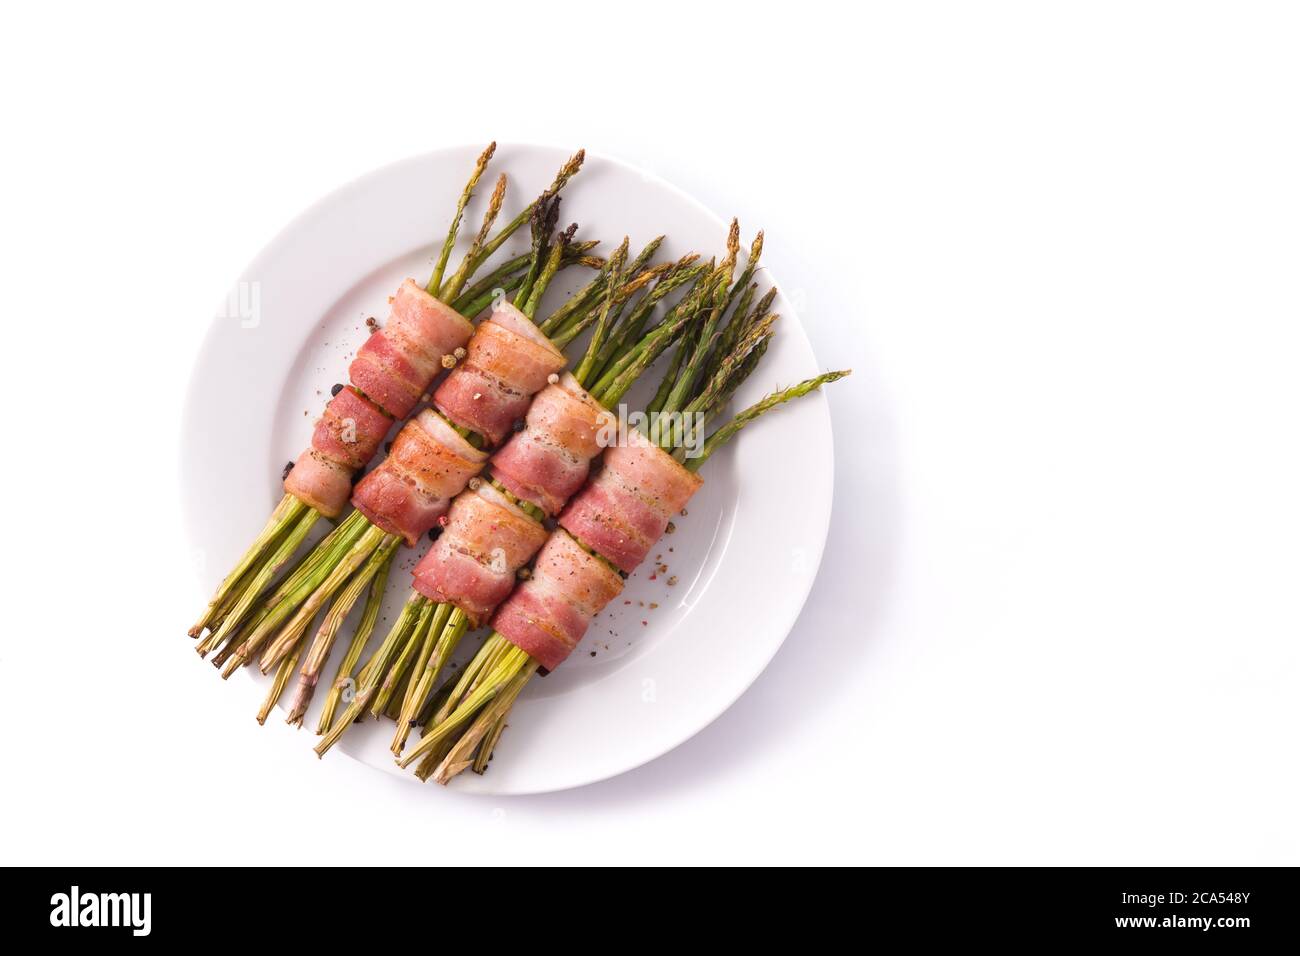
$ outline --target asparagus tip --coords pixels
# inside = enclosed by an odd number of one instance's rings
[[[585,161],[585,149],[579,149],[574,155],[569,158],[561,168],[551,186],[543,196],[552,196],[559,192],[579,170]]]
[[[543,236],[549,237],[554,231],[558,222],[559,216],[560,205],[563,201],[563,197],[556,195],[548,203],[543,205],[545,210],[542,221]]]

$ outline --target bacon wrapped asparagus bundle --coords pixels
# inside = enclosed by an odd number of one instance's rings
[[[540,519],[556,515],[586,480],[592,460],[616,434],[617,420],[609,413],[637,377],[683,330],[708,341],[739,290],[747,287],[761,253],[761,233],[755,241],[747,268],[732,292],[727,292],[739,251],[739,226],[734,221],[728,236],[728,254],[720,267],[709,266],[707,281],[700,283],[646,339],[657,346],[630,362],[609,342],[627,342],[631,333],[640,334],[644,326],[638,315],[616,329],[602,319],[575,374],[543,391],[534,402],[523,430],[494,456],[491,468],[492,483],[465,495],[452,510],[450,525],[414,570],[414,588],[408,607],[420,608],[420,595],[435,603],[432,626],[422,642],[418,632],[404,634],[401,620],[368,665],[366,687],[375,686],[383,667],[388,669],[382,688],[371,706],[374,714],[385,712],[386,692],[407,674],[392,750],[400,753],[417,715],[425,708],[438,674],[465,631],[485,621],[514,586],[517,572],[532,559],[547,537]],[[704,366],[699,362],[672,370],[673,382],[692,381]],[[336,723],[316,750],[323,755],[347,728],[347,720]],[[357,713],[368,701],[364,700],[344,717]],[[413,669],[407,663],[418,646]]]
[[[600,405],[586,393],[575,376],[566,373],[535,396],[522,427],[492,459],[493,473],[488,484],[476,483],[453,503],[438,541],[416,570],[424,580],[423,591],[413,592],[405,613],[362,673],[360,700],[352,710],[355,714],[375,694],[376,712],[391,700],[418,711],[424,693],[468,626],[477,626],[513,585],[515,570],[527,562],[541,542],[537,522],[559,508],[527,489],[537,477],[533,454],[523,448],[549,444],[561,460],[551,466],[555,472],[552,493],[567,495],[583,481],[599,424]],[[661,275],[626,317],[623,312],[631,300],[624,295],[613,321],[606,322],[610,334],[594,336],[587,352],[597,357],[585,374],[593,377],[611,368],[607,383],[621,394],[679,335],[690,313],[689,298],[675,306],[655,329],[638,343],[658,303],[678,288],[691,288],[706,270],[693,254],[685,256]],[[331,687],[316,731],[323,735],[335,725],[335,714],[370,632],[364,626],[356,632]],[[324,661],[315,654],[304,664],[297,695],[289,710],[289,722],[300,722]],[[499,544],[478,536],[492,521],[515,531],[520,540]],[[423,640],[414,659],[402,652],[388,674],[380,668],[404,636],[411,643]],[[447,578],[464,577],[464,586],[431,576],[428,569],[445,554]],[[408,685],[402,697],[392,697],[394,676],[409,664]],[[443,590],[467,595],[459,608],[442,599]],[[416,618],[431,602],[435,604],[427,617]],[[625,292],[640,283],[635,278],[623,286]],[[572,311],[565,305],[557,315]],[[560,493],[561,482],[571,486]]]
[[[464,671],[422,739],[398,761],[403,768],[420,759],[416,776],[445,784],[467,768],[483,773],[516,698],[539,668],[556,669],[578,645],[594,617],[621,592],[625,576],[638,567],[666,529],[670,516],[680,511],[703,483],[695,472],[712,453],[746,425],[773,408],[849,374],[846,370],[827,373],[772,393],[725,424],[706,440],[701,454],[682,463],[636,432],[628,433],[626,445],[606,451],[603,471],[572,501],[539,554],[531,576],[500,606],[492,620],[493,632]]]
[[[201,653],[222,646],[214,662],[221,667],[233,655],[247,661],[240,649],[256,650],[341,563],[354,570],[374,553],[390,558],[396,546],[385,543],[376,531],[363,514],[354,512],[341,522],[282,583],[261,611],[253,611],[261,588],[248,588],[214,633],[199,645]],[[375,470],[364,480],[372,506],[407,512],[396,516],[398,521],[415,522],[432,507],[453,492],[457,472],[475,472],[485,457],[468,437],[468,429],[457,430],[428,410],[404,427],[390,447],[397,453],[387,468]],[[504,360],[493,355],[493,344],[499,349],[503,340],[517,348],[541,349],[539,343],[526,341],[520,333],[533,329],[532,322],[490,296],[503,290],[485,282],[499,277],[514,260],[465,293],[475,304],[497,302],[491,318],[480,324],[466,347],[445,358],[442,364],[450,368],[464,356],[461,372]],[[535,302],[558,271],[573,260],[603,266],[571,251],[572,229],[549,248],[539,237],[551,235],[560,200],[548,191],[532,206],[534,241],[522,277],[505,276],[504,287],[515,289],[519,302],[532,298]],[[298,543],[288,539],[284,551],[273,554],[268,564],[280,566]],[[579,294],[590,298],[598,292],[602,280],[598,277]],[[541,360],[531,354],[520,360],[548,361],[553,368],[557,363],[553,355]],[[375,574],[379,561],[367,563],[364,574]],[[472,267],[474,248],[466,256]],[[335,575],[333,587],[344,580]],[[403,486],[409,494],[400,497]],[[455,275],[448,282],[461,281]]]
[[[285,495],[261,533],[224,581],[189,634],[197,639],[207,627],[212,633],[197,646],[201,656],[224,643],[319,519],[337,517],[346,505],[354,474],[370,461],[393,421],[406,418],[447,362],[468,342],[474,328],[465,315],[479,312],[495,285],[464,287],[475,271],[578,171],[583,159],[582,151],[567,162],[548,191],[490,239],[488,235],[502,205],[506,184],[504,173],[497,182],[481,228],[457,271],[444,282],[444,275],[465,209],[496,148],[493,142],[479,158],[461,197],[429,282],[423,287],[407,278],[392,297],[389,321],[363,344],[349,370],[350,385],[336,391],[315,428],[311,442],[284,478]],[[527,260],[515,258],[493,272],[487,281],[514,286],[524,283]]]
[[[400,542],[412,545],[437,525],[455,497],[488,459],[482,448],[502,441],[526,411],[533,396],[564,368],[562,349],[594,322],[602,285],[608,288],[604,316],[673,266],[645,267],[663,239],[653,240],[625,271],[626,240],[597,278],[538,327],[532,321],[547,286],[563,260],[563,247],[572,236],[572,228],[547,249],[547,238],[554,226],[553,210],[534,231],[534,279],[521,286],[513,304],[500,302],[471,339],[465,356],[434,394],[434,406],[409,423],[394,441],[388,458],[356,486],[352,501],[358,510],[339,527],[347,533],[340,543],[327,539],[306,560],[299,580],[277,594],[274,605],[255,622],[225,665],[225,676],[260,653],[263,671],[280,668],[271,696],[278,696],[314,614],[342,589],[305,660],[291,719],[300,720],[341,621],[367,579],[373,578]]]
[[[613,280],[577,373],[557,376],[533,399],[522,428],[493,456],[490,480],[476,481],[455,499],[437,542],[415,568],[415,585],[404,612],[363,670],[358,693],[342,716],[333,721],[336,700],[328,701],[319,730],[328,733],[317,750],[323,754],[369,706],[377,717],[391,702],[401,705],[400,727],[410,727],[410,720],[421,708],[441,668],[466,630],[484,621],[515,584],[517,570],[529,562],[548,536],[542,520],[553,514],[585,480],[589,464],[601,449],[601,435],[612,436],[617,422],[606,409],[682,334],[694,315],[698,294],[693,290],[648,332],[644,330],[657,303],[676,288],[696,281],[707,272],[689,256],[675,264],[626,316],[619,309]],[[610,370],[606,388],[598,395],[583,388]],[[305,706],[299,698],[290,709],[290,721],[300,720]],[[317,676],[304,672],[299,695]],[[402,680],[407,681],[403,695],[394,696]]]
[[[448,687],[421,740],[398,760],[404,768],[418,760],[417,776],[444,783],[471,766],[480,773],[486,766],[513,702],[538,668],[555,669],[574,650],[595,615],[622,591],[624,577],[641,564],[675,516],[703,484],[696,471],[719,446],[768,410],[848,374],[834,371],[771,394],[713,432],[693,458],[686,455],[692,443],[674,412],[691,412],[700,417],[687,420],[686,428],[699,428],[725,404],[734,390],[754,370],[771,337],[772,316],[765,314],[770,295],[753,314],[738,307],[731,323],[719,333],[720,310],[716,310],[682,346],[656,399],[661,414],[645,430],[624,429],[617,444],[605,452],[601,472],[590,480],[559,515],[559,526],[541,549],[530,577],[513,591],[492,617],[493,632],[456,682]],[[746,303],[752,291],[746,275],[735,289]]]

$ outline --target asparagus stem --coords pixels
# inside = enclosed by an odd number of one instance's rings
[[[464,315],[468,317],[476,316],[495,302],[498,296],[509,295],[520,288],[524,280],[526,270],[516,270],[514,274],[503,279],[475,297],[466,299],[464,296],[456,301],[464,303],[465,309],[457,309]]]
[[[684,362],[668,395],[659,410],[671,416],[678,412],[687,401],[716,343],[717,331],[725,306],[730,278],[730,266],[725,263],[720,268],[709,303],[709,309],[705,323],[700,329],[692,350]],[[672,442],[661,438],[660,442],[663,447],[672,447]]]
[[[614,361],[589,389],[595,397],[598,393],[612,394],[614,403],[625,392],[638,373],[628,374],[630,369],[650,351],[654,356],[643,365],[642,371],[667,349],[695,315],[703,291],[707,283],[697,282],[688,294],[676,303],[652,332],[626,354]],[[710,274],[716,266],[712,260],[705,269]]]
[[[599,269],[597,275],[567,301],[558,308],[539,325],[539,329],[554,341],[556,333],[568,327],[576,317],[587,308],[600,290],[606,287],[612,263],[607,258]]]
[[[627,276],[635,276],[644,271],[655,254],[667,236],[662,234],[655,237],[647,243],[633,260],[627,265],[625,272]]]
[[[476,654],[427,721],[427,725],[432,726],[441,722],[472,692],[499,661],[512,645],[502,636],[494,632],[488,638],[480,647]]]
[[[652,365],[665,350],[671,346],[696,318],[698,314],[692,304],[684,308],[677,309],[635,348],[626,356],[615,363],[614,367],[599,380],[592,392],[593,397],[607,408],[613,408],[644,371]]]
[[[527,207],[492,239],[484,245],[470,266],[470,272],[474,271],[485,261],[516,231],[530,219],[534,211],[539,205],[560,192],[568,182],[580,169],[585,159],[585,151],[581,149],[568,159],[558,172],[552,184],[531,204]]]
[[[479,230],[455,275],[439,291],[438,296],[445,301],[450,301],[456,298],[474,270],[464,265],[472,262],[482,248],[490,230],[501,210],[507,186],[507,176],[503,173],[499,177],[495,186]]]
[[[747,311],[758,286],[751,282],[763,248],[763,232],[758,232],[752,243],[746,267],[728,292],[726,287],[738,256],[739,244],[738,224],[734,219],[728,241],[728,254],[721,271],[725,277],[718,289],[710,321],[700,333],[697,367],[676,375],[674,385],[655,397],[662,400],[657,408],[652,405],[651,412],[679,411],[712,380],[720,364],[731,357],[753,318]],[[774,288],[763,301],[763,315],[776,294]],[[724,318],[731,309],[731,320],[723,326]]]
[[[600,274],[547,319],[542,330],[561,348],[583,331],[595,317],[594,308],[602,289],[607,289],[608,275],[613,263],[608,259],[603,262]],[[647,264],[664,240],[665,236],[661,235],[651,240],[625,270],[626,277],[636,277],[619,289],[620,300],[631,295],[645,282],[649,281],[662,270],[672,267],[667,264],[647,269]]]
[[[657,304],[670,293],[682,286],[695,281],[704,271],[704,265],[695,266],[698,255],[693,253],[685,256],[659,277],[654,286],[642,299],[627,321],[621,324],[599,355],[592,377],[599,378],[616,361],[627,353],[641,338]]]
[[[452,250],[454,246],[465,208],[469,201],[478,182],[496,149],[496,143],[492,142],[478,158],[473,172],[458,200],[455,213],[426,289],[429,293],[446,301],[455,296],[441,296],[439,292],[444,272]]]
[[[512,648],[512,644],[498,633],[493,632],[484,642],[457,681],[445,684],[434,696],[430,703],[431,716],[426,719],[417,719],[416,724],[430,730],[445,721],[473,692],[477,690]],[[448,736],[434,744],[417,768],[416,774],[423,779],[438,765],[455,744],[455,736]]]
[[[694,327],[680,344],[668,371],[647,410],[649,420],[655,422],[649,429],[650,436],[670,448],[674,442],[672,436],[663,434],[658,422],[658,415],[667,414],[669,425],[673,423],[673,413],[679,411],[713,352],[714,336],[725,311],[727,288],[739,251],[739,222],[733,217],[727,240],[727,255],[709,280],[713,289],[712,296],[701,289],[700,307],[709,309],[704,327]]]
[[[760,322],[770,314],[778,290],[774,287],[768,290],[753,308],[740,309],[752,299],[752,295],[744,295],[731,322],[724,330],[719,347],[721,355],[728,352]]]
[[[316,733],[320,735],[326,733],[332,725],[339,701],[352,678],[352,674],[375,626],[382,603],[389,572],[395,552],[392,552],[381,566],[371,582],[360,624],[353,635],[342,661],[338,665],[335,676],[324,702]]]
[[[383,715],[389,700],[397,687],[412,659],[427,634],[434,611],[439,605],[426,601],[398,656],[383,677],[370,709],[372,716],[377,718]],[[376,672],[375,678],[381,676]]]
[[[308,509],[303,512],[264,563],[256,572],[233,609],[227,614],[218,630],[211,635],[209,640],[197,648],[202,657],[210,648],[218,646],[235,630],[278,571],[297,549],[320,517],[314,510]]]
[[[746,291],[757,286],[752,281],[757,269],[762,253],[764,245],[764,232],[759,230],[752,241],[746,266],[737,280],[728,302],[728,307],[732,306],[738,292]],[[738,309],[737,314],[743,314],[744,309]]]
[[[719,371],[718,378],[722,380],[722,387],[716,391],[707,390],[690,404],[684,417],[689,437],[673,454],[681,462],[696,453],[697,442],[718,412],[726,405],[737,388],[755,369],[765,353],[774,334],[769,328],[777,316],[773,315],[753,331],[757,343],[735,365],[734,370],[725,365]],[[742,354],[749,346],[743,342],[736,354]]]
[[[756,350],[764,350],[773,333],[772,326],[779,317],[775,314],[768,314],[754,324],[749,330],[717,363],[717,369],[697,395],[683,410],[688,413],[708,414],[721,407],[753,368],[761,354],[753,355]]]
[[[204,650],[209,651],[221,647],[220,651],[215,655],[212,664],[220,670],[229,657],[242,646],[244,636],[256,628],[301,578],[307,567],[317,560],[315,549],[298,558],[291,570],[281,580],[269,597],[262,600],[258,608],[247,621],[221,637],[221,640],[213,640],[219,635],[213,634],[202,643],[208,645]],[[337,539],[339,532],[337,527],[332,529],[322,542]]]
[[[432,774],[435,782],[445,785],[455,776],[475,763],[474,754],[482,741],[484,748],[482,760],[483,768],[475,766],[481,773],[503,728],[505,718],[519,694],[539,667],[538,661],[527,659],[521,668],[489,703],[436,767]],[[490,742],[485,738],[495,729]]]
[[[399,714],[404,710],[428,664],[447,621],[453,610],[451,605],[441,602],[436,605],[430,625],[411,669],[412,676],[406,685],[400,699]]]
[[[342,587],[358,568],[379,549],[398,538],[372,525],[368,525],[365,530],[340,561],[332,567],[319,584],[309,595],[263,652],[260,666],[264,675],[276,666],[305,630],[320,607]]]
[[[571,243],[578,226],[574,222],[561,233],[556,242],[552,244],[541,272],[521,310],[531,319],[535,317],[541,299],[552,280],[562,266],[562,258]]]
[[[613,263],[607,258],[603,264],[600,274],[548,319],[544,331],[559,345],[561,340],[566,344],[578,335],[594,317],[593,311],[601,290],[607,288],[608,275]],[[666,237],[662,234],[649,241],[625,271],[626,276],[639,278],[646,282],[651,276],[645,275],[668,267],[667,265],[648,268],[649,262]],[[630,296],[639,286],[633,283],[626,283],[619,293],[620,297]],[[589,312],[593,313],[591,318],[583,318]]]
[[[448,717],[432,730],[426,733],[417,744],[399,759],[399,766],[404,768],[430,751],[435,745],[472,716],[489,700],[503,689],[530,661],[529,655],[512,644],[492,670],[484,676],[482,681]]]
[[[223,678],[227,678],[239,667],[251,660],[265,642],[316,587],[364,531],[368,524],[361,512],[353,512],[318,545],[290,579],[277,590],[278,599],[242,642],[222,671]]]
[[[539,275],[547,255],[548,246],[558,218],[559,197],[539,204],[531,217],[530,226],[532,240],[529,269],[515,297],[516,304],[521,306],[526,302]]]
[[[463,611],[450,605],[441,605],[452,610],[439,626],[430,630],[430,637],[436,641],[423,663],[405,698],[397,720],[397,728],[392,746],[394,755],[400,755],[414,723],[433,691],[437,678],[468,628],[468,620]]]
[[[550,335],[551,341],[559,348],[563,349],[586,330],[599,318],[600,312],[593,302],[574,314],[564,326]],[[611,327],[615,326],[623,303],[641,289],[672,267],[666,263],[648,269],[619,286],[615,294],[615,305],[621,306],[614,314],[614,321],[610,322]]]
[[[609,320],[619,287],[623,283],[624,266],[628,250],[629,239],[626,237],[611,257],[611,269],[609,282],[602,310],[594,328],[588,348],[574,374],[579,381],[586,380],[592,368],[610,330]]]
[[[507,726],[509,710],[507,709],[496,717],[478,750],[471,768],[477,774],[481,775],[485,773],[494,754],[495,747]],[[509,702],[512,707],[515,694],[509,698]],[[435,779],[440,783],[445,783],[440,777]],[[508,687],[507,694],[511,693]]]
[[[685,464],[690,471],[697,471],[711,454],[733,437],[742,429],[773,408],[779,405],[810,393],[827,384],[849,375],[851,370],[829,372],[803,381],[789,388],[775,391],[756,403],[743,410],[709,436],[699,455],[688,460]]]
[[[675,350],[665,374],[655,394],[645,409],[647,416],[654,416],[659,414],[663,409],[666,403],[683,365],[690,350],[690,342],[689,338],[682,341]]]
[[[245,573],[237,584],[227,593],[219,604],[212,612],[207,622],[209,630],[207,637],[198,639],[195,650],[204,658],[212,646],[212,640],[226,619],[236,607],[249,587],[253,585],[255,577],[267,564],[267,555],[252,568]]]
[[[283,693],[290,677],[297,664],[304,641],[299,641],[291,654],[281,661],[275,677],[269,690],[257,715],[257,720],[260,725],[264,725],[266,718]]]
[[[452,304],[455,309],[465,315],[472,316],[483,310],[495,297],[499,290],[506,292],[514,291],[522,282],[524,273],[531,259],[531,253],[523,253],[508,260],[464,290]],[[588,240],[571,244],[563,250],[561,268],[578,265],[599,269],[604,266],[604,260],[587,254],[599,245],[599,240]]]
[[[364,566],[347,584],[329,609],[311,645],[301,669],[296,690],[289,709],[287,723],[300,726],[314,692],[321,671],[333,646],[334,641],[342,624],[361,595],[367,588],[381,568],[386,569],[397,548],[400,539],[390,536],[367,560]]]
[[[400,614],[376,653],[364,668],[358,678],[358,690],[342,714],[327,731],[314,749],[321,758],[341,737],[356,719],[364,713],[379,684],[379,679],[388,668],[388,662],[401,646],[429,601],[414,590],[409,597]]]
[[[716,371],[716,362],[729,353],[743,335],[754,318],[767,314],[776,295],[776,289],[772,288],[764,297],[758,309],[751,313],[750,306],[758,284],[752,281],[762,254],[765,234],[759,230],[752,243],[746,267],[736,282],[728,299],[727,308],[732,310],[732,318],[723,331],[715,358],[706,369],[702,380],[708,381]],[[736,299],[739,291],[740,297],[738,303]]]
[[[209,603],[204,613],[189,631],[189,636],[197,638],[210,623],[216,610],[230,595],[235,586],[254,565],[260,564],[284,532],[295,524],[308,506],[296,497],[286,493],[274,509],[266,524],[245,553],[221,583]]]
[[[413,661],[402,668],[401,678],[397,683],[384,708],[382,716],[388,720],[395,722],[398,718],[403,700],[415,678]],[[427,641],[428,634],[426,633],[422,645]]]
[[[413,591],[408,598],[398,619],[381,644],[376,655],[372,656],[361,669],[358,678],[358,687],[363,690],[372,687],[377,688],[391,658],[403,645],[411,629],[415,627],[427,601]]]

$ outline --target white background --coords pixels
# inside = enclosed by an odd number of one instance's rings
[[[775,4],[434,5],[220,4],[204,15],[167,7],[7,7],[0,25],[5,363],[9,409],[0,671],[6,681],[0,854],[12,863],[866,862],[871,863],[1297,864],[1300,500],[1297,434],[1300,295],[1300,30],[1281,4]],[[857,370],[831,393],[836,439],[836,513],[822,572],[803,617],[764,677],[716,723],[670,755],[607,784],[541,797],[489,801],[387,778],[343,758],[317,762],[301,733],[250,719],[261,693],[251,681],[216,682],[183,633],[212,584],[194,575],[180,528],[176,463],[181,399],[200,338],[228,283],[285,221],[336,186],[381,164],[437,146],[492,139],[584,145],[646,167],[769,236],[765,260],[797,301],[822,364]]]

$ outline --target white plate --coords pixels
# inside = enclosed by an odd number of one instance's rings
[[[554,673],[532,682],[517,704],[487,774],[462,774],[452,786],[493,795],[545,792],[588,784],[632,769],[676,747],[718,717],[759,676],[794,624],[818,570],[831,510],[834,459],[826,399],[818,394],[782,408],[739,436],[701,469],[707,483],[657,550],[669,571],[651,581],[651,567],[634,574],[620,600],[598,618],[578,650]],[[243,550],[281,496],[281,469],[307,445],[312,424],[366,333],[365,317],[385,318],[387,298],[407,275],[426,282],[439,236],[480,146],[464,146],[431,153],[380,169],[330,194],[285,228],[245,271],[211,327],[195,366],[185,416],[183,475],[188,528],[205,559],[201,601]],[[723,252],[725,221],[682,192],[649,174],[613,160],[589,155],[583,170],[563,193],[562,220],[581,223],[579,237],[603,239],[606,253],[627,233],[635,250],[656,234],[667,233],[660,259],[698,250],[707,257]],[[779,332],[761,367],[736,397],[738,406],[821,370],[788,299],[779,297]],[[548,183],[568,153],[548,146],[503,146],[498,150],[484,186],[502,170],[511,177],[504,223]],[[374,721],[353,728],[329,757],[345,753],[373,767],[399,774],[388,748],[393,725]],[[394,564],[385,611],[372,647],[409,591],[409,573],[423,546]],[[549,292],[542,314],[590,275],[569,269]],[[488,188],[480,189],[461,232],[474,233]],[[310,747],[322,693],[318,693],[301,736]],[[653,384],[647,381],[627,399],[637,409]],[[195,679],[218,679],[206,664],[195,668]],[[745,248],[758,221],[741,222]],[[477,633],[462,643],[466,656],[479,644]]]

